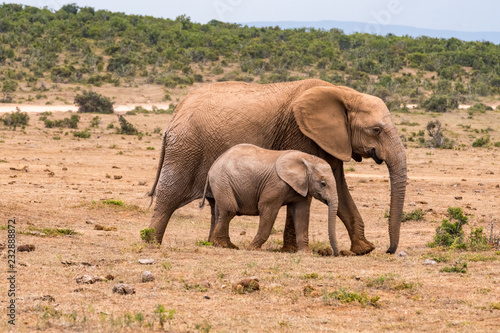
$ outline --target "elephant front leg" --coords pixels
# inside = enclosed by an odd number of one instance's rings
[[[297,252],[296,233],[295,226],[291,211],[289,206],[287,204],[287,209],[285,226],[283,238],[283,246],[280,250],[281,252],[285,252],[292,253]]]
[[[229,224],[232,219],[236,214],[226,211],[222,210],[223,211],[219,211],[218,218],[215,224],[215,227],[212,239],[213,239],[213,245],[215,246],[234,249],[240,249],[230,241],[229,232]],[[215,209],[218,210],[218,208]]]
[[[343,168],[339,168],[342,170],[339,175],[335,174],[337,185],[339,203],[337,215],[342,221],[346,227],[351,241],[351,247],[350,251],[357,255],[361,255],[369,253],[375,249],[374,245],[365,238],[364,229],[364,223],[360,214],[351,196],[347,186],[343,171]]]
[[[308,243],[308,231],[309,223],[311,198],[310,197],[307,199],[305,199],[296,203],[291,206],[291,211],[295,226],[296,236],[296,240],[298,251],[311,252]]]

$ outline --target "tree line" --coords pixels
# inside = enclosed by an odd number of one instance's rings
[[[206,81],[207,72],[218,75],[218,80],[235,80],[266,83],[298,80],[313,77],[379,96],[392,108],[400,108],[409,103],[446,105],[445,109],[454,108],[459,103],[485,96],[500,94],[500,46],[489,42],[467,42],[456,39],[445,39],[388,35],[382,36],[359,33],[348,35],[337,29],[282,29],[278,27],[258,28],[212,20],[206,24],[192,22],[188,16],[179,16],[175,20],[117,13],[69,4],[56,11],[14,4],[1,4],[0,9],[0,73],[3,94],[15,92],[20,81],[34,87],[41,78],[49,79],[56,83],[73,83],[95,85],[110,84],[119,85],[125,82],[140,82],[163,85],[170,88]]]

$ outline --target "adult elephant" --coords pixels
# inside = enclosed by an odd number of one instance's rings
[[[375,246],[365,238],[363,220],[349,192],[343,169],[343,162],[352,158],[357,161],[371,157],[379,164],[385,161],[388,167],[391,183],[391,193],[389,227],[390,246],[386,252],[395,253],[399,242],[401,218],[406,186],[406,158],[403,146],[388,109],[381,99],[341,86],[336,86],[321,80],[312,79],[294,82],[261,85],[235,82],[228,82],[212,84],[192,92],[179,104],[171,122],[164,132],[160,161],[155,182],[149,196],[156,194],[156,201],[150,227],[155,229],[157,242],[161,243],[168,222],[173,212],[180,207],[202,197],[208,171],[215,160],[230,147],[242,143],[250,143],[264,148],[278,150],[298,150],[323,158],[331,165],[336,181],[339,201],[337,214],[346,227],[351,241],[351,251],[359,255],[371,252]],[[283,251],[296,250],[294,225],[291,212],[287,210]],[[208,201],[212,208],[212,223],[210,236],[214,228],[214,199]]]

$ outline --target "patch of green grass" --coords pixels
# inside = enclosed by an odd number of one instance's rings
[[[318,277],[319,277],[317,273],[308,273],[310,274],[306,274],[302,277],[304,277],[304,279],[318,279]]]
[[[163,269],[167,271],[171,270],[172,266],[171,262],[170,261],[166,261],[161,264]]]
[[[325,293],[323,296],[324,301],[329,304],[330,299],[338,301],[343,304],[350,303],[354,302],[359,304],[364,307],[364,306],[371,305],[375,307],[379,307],[378,301],[380,300],[380,296],[370,296],[363,292],[362,293],[352,292],[342,288],[340,288],[333,292],[329,293]]]
[[[70,235],[76,235],[80,234],[71,229],[59,228],[44,228],[30,227],[25,231],[19,232],[22,234],[45,237],[45,236],[52,237]]]
[[[155,228],[145,228],[140,231],[140,235],[141,239],[147,243],[151,243],[156,242],[155,233]]]
[[[0,228],[0,230],[7,230],[8,229],[8,225],[1,225]]]
[[[101,202],[106,205],[124,206],[122,205],[124,205],[123,201],[122,201],[118,199],[108,199],[106,200],[102,200]]]
[[[355,170],[355,168],[353,167],[348,167],[350,168],[346,168],[345,171],[350,172],[354,172]]]
[[[387,274],[383,274],[379,276],[367,279],[367,285],[368,287],[381,288],[388,285],[388,283],[390,283],[394,281],[394,275],[391,273]]]
[[[497,303],[491,303],[490,305],[490,309],[493,310],[500,310],[500,302],[495,302]]]
[[[1,159],[0,158],[0,163],[9,163],[7,160]]]
[[[194,290],[200,292],[206,292],[208,289],[202,285],[196,284],[191,285],[187,283],[185,283],[184,286],[185,289],[188,290]]]
[[[417,209],[409,212],[402,212],[401,222],[412,221],[422,221],[425,214],[421,209]],[[386,211],[384,215],[385,218],[390,218],[390,216],[389,211]]]
[[[464,257],[465,260],[473,262],[493,261],[495,261],[500,260],[500,258],[499,258],[495,256],[490,256],[481,254],[477,254],[467,253]]]
[[[153,147],[148,147],[145,149],[150,150],[155,150],[155,148]]]
[[[59,136],[55,136],[51,139],[56,140],[61,140],[61,137]]]
[[[440,272],[454,273],[460,273],[464,274],[467,273],[467,262],[458,261],[452,266],[446,266],[441,269],[440,268]]]
[[[200,240],[196,241],[196,246],[212,246],[212,242]]]

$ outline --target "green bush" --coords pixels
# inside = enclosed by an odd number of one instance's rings
[[[140,132],[130,123],[126,120],[124,116],[120,115],[118,116],[119,120],[120,127],[119,131],[117,128],[117,134],[136,135],[140,134]]]
[[[90,133],[88,128],[84,129],[86,130],[73,132],[73,134],[75,137],[82,138],[86,139],[91,137],[91,133]]]
[[[490,137],[488,134],[487,136],[476,139],[472,144],[473,147],[483,147],[489,143],[490,141]]]
[[[29,116],[26,112],[22,112],[18,109],[17,108],[16,112],[7,113],[0,117],[0,121],[1,121],[7,126],[12,127],[15,131],[18,125],[19,126],[23,127],[28,126],[30,117]]]
[[[458,108],[458,101],[454,98],[446,96],[441,96],[433,94],[431,97],[422,103],[422,107],[428,111],[435,112],[446,112],[450,109],[454,109]]]
[[[83,91],[83,94],[79,94],[75,96],[74,102],[79,108],[79,112],[86,113],[100,113],[109,114],[114,113],[113,105],[114,103],[110,99],[95,92],[91,91]]]
[[[80,119],[80,116],[76,114],[72,114],[70,118],[65,118],[61,120],[56,120],[44,119],[44,123],[46,128],[52,128],[56,127],[61,128],[70,128],[74,129],[78,128],[78,124]]]
[[[98,127],[101,121],[101,118],[98,116],[94,116],[96,117],[92,118],[90,126],[95,128]]]
[[[450,219],[443,219],[441,224],[442,225],[436,228],[436,233],[434,236],[434,241],[427,246],[434,247],[438,246],[464,248],[466,247],[463,236],[464,232],[462,226],[468,223],[468,218],[464,216],[461,208],[457,207],[449,207],[447,211],[449,215]]]

